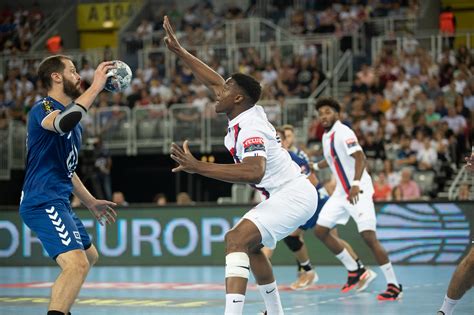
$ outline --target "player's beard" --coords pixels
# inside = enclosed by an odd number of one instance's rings
[[[65,94],[73,99],[76,99],[82,94],[80,88],[78,88],[76,84],[67,79],[64,79],[63,84],[63,91]]]

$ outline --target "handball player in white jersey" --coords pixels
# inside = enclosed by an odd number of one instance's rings
[[[388,301],[398,300],[402,295],[402,286],[398,281],[387,253],[377,238],[376,233],[376,222],[375,209],[372,197],[374,190],[371,178],[365,168],[366,162],[365,156],[354,132],[339,120],[340,104],[332,98],[321,98],[316,102],[316,107],[325,131],[322,141],[324,156],[323,160],[313,166],[316,171],[322,168],[329,167],[337,180],[336,188],[332,195],[322,209],[316,227],[316,234],[344,265],[349,271],[348,280],[341,291],[346,292],[358,286],[361,281],[369,282],[374,279],[375,273],[360,267],[344,247],[340,240],[336,235],[329,233],[336,224],[346,224],[351,216],[356,222],[360,235],[372,252],[386,279],[387,283],[386,291],[377,295],[377,300]]]
[[[235,164],[218,164],[202,162],[194,158],[190,152],[186,140],[182,147],[172,143],[171,156],[179,165],[172,172],[185,171],[232,183],[248,183],[262,192],[266,199],[248,212],[243,217],[225,236],[226,251],[226,265],[225,269],[226,287],[226,299],[225,314],[242,314],[245,300],[245,295],[250,269],[253,273],[266,306],[268,314],[283,314],[280,298],[270,262],[260,249],[264,246],[274,248],[277,242],[291,233],[312,216],[317,205],[317,193],[315,188],[300,171],[299,166],[291,160],[290,156],[276,138],[276,130],[268,121],[262,107],[255,105],[261,94],[260,84],[252,77],[238,73],[225,80],[208,66],[185,50],[178,42],[166,15],[163,26],[166,32],[165,42],[168,48],[180,58],[192,71],[196,78],[206,85],[216,96],[216,112],[226,114],[229,120],[227,134],[225,138],[225,145],[234,158]]]

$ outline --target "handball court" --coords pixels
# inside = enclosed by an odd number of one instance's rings
[[[157,267],[96,267],[91,270],[79,297],[71,311],[73,315],[82,314],[111,314],[115,315],[142,314],[224,314],[224,267]],[[379,275],[365,293],[350,292],[345,294],[340,293],[340,288],[346,279],[345,269],[340,266],[330,266],[316,267],[320,280],[306,291],[291,291],[288,286],[296,278],[296,268],[292,266],[276,266],[274,270],[276,275],[284,308],[286,314],[369,314],[384,315],[393,314],[416,315],[435,314],[442,303],[448,283],[455,266],[396,266],[397,275],[404,288],[404,295],[401,300],[393,302],[381,302],[376,300],[376,294],[385,289],[385,280],[378,267],[372,267]],[[47,305],[50,288],[59,271],[58,267],[1,267],[0,272],[0,314],[46,314]],[[264,305],[251,277],[247,294],[244,314],[257,314],[264,309]],[[456,315],[474,315],[474,290],[470,290],[458,304],[455,311]]]

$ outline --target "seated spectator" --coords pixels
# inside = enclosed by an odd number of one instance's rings
[[[165,194],[163,193],[160,193],[156,194],[153,200],[154,203],[159,206],[163,206],[167,205],[167,198]]]
[[[383,145],[380,141],[376,140],[375,136],[373,133],[369,132],[365,138],[363,145],[364,152],[367,158],[374,161],[379,159],[380,160],[384,160],[385,158],[385,149]]]
[[[465,182],[463,182],[459,187],[458,192],[458,196],[457,200],[461,200],[466,201],[470,200],[470,187],[469,183]]]
[[[370,133],[375,134],[378,132],[379,127],[379,123],[373,118],[372,114],[368,114],[367,117],[360,122],[360,128],[363,134],[366,136]]]
[[[180,192],[179,194],[178,192],[176,199],[176,203],[179,205],[190,205],[194,204],[194,203],[191,198],[189,194],[185,192]]]
[[[407,167],[406,167],[402,169],[401,174],[401,180],[399,185],[401,192],[403,201],[407,201],[418,200],[421,196],[421,191],[419,185],[413,180],[412,179],[412,169]]]
[[[351,88],[351,92],[354,93],[366,93],[368,92],[368,88],[367,85],[365,85],[359,77],[356,77],[353,84]]]
[[[423,141],[423,146],[419,149],[417,154],[418,168],[420,170],[433,170],[434,166],[438,159],[438,155],[429,138],[425,137]]]
[[[467,125],[466,120],[465,118],[457,113],[455,108],[452,106],[448,108],[448,115],[442,118],[442,122],[443,121],[447,122],[449,129],[450,129],[457,135],[459,135],[463,133]]]
[[[392,191],[391,201],[404,201],[402,191],[400,187],[401,186],[395,186]]]
[[[400,174],[400,173],[394,171],[393,168],[393,161],[388,159],[387,159],[385,160],[384,161],[384,173],[387,177],[388,183],[390,187],[394,188],[399,185],[401,179]]]
[[[387,178],[384,172],[380,172],[377,178],[374,182],[374,193],[373,197],[375,201],[388,201],[392,199],[392,189],[387,181]]]
[[[120,191],[115,191],[112,196],[112,201],[118,205],[119,206],[128,207],[129,205],[129,204],[125,199],[125,198],[124,194]]]
[[[429,104],[426,108],[425,112],[425,116],[426,122],[428,125],[428,126],[432,127],[441,119],[441,115],[439,113],[435,112],[435,108],[434,104]]]
[[[359,78],[362,83],[368,87],[372,87],[374,85],[375,81],[375,73],[372,67],[370,67],[366,64],[363,64],[360,71],[356,73],[356,77]]]
[[[415,166],[416,164],[416,152],[412,151],[410,147],[410,138],[406,135],[402,135],[400,141],[400,147],[397,153],[397,160],[395,161],[395,165],[397,169],[399,169],[405,166]]]

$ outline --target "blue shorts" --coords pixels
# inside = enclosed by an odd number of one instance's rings
[[[40,207],[36,207],[20,208],[20,214],[24,223],[34,232],[36,233],[44,248],[52,259],[56,259],[57,255],[73,250],[78,249],[87,250],[91,245],[91,240],[82,222],[71,209],[70,204],[63,201],[55,201],[47,203]]]
[[[303,225],[302,225],[298,228],[307,231],[305,230],[311,229],[315,226],[322,208],[318,205],[318,206],[315,212],[311,218]]]

